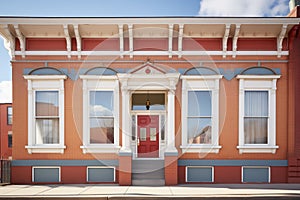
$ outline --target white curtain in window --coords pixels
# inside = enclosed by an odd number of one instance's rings
[[[268,91],[245,91],[245,102],[244,107],[245,105],[244,130],[244,139],[245,144],[267,144],[268,142]]]
[[[36,122],[36,144],[58,144],[59,142],[59,119],[37,119]]]

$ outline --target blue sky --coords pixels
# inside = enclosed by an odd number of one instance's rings
[[[137,16],[242,16],[267,17],[284,16],[288,14],[289,10],[288,6],[289,0],[0,0],[0,16],[68,16],[77,17],[88,16],[92,17]],[[11,75],[10,58],[7,51],[4,47],[3,39],[0,36],[0,103],[2,102],[11,101]]]

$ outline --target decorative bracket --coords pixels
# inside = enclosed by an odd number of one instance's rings
[[[169,58],[172,58],[172,49],[173,35],[173,24],[169,24],[169,33],[168,44],[168,48]]]
[[[7,24],[3,26],[4,34],[1,34],[4,39],[5,39],[4,41],[4,45],[7,50],[8,50],[9,54],[12,57],[10,58],[15,58],[15,38],[11,33],[9,29],[8,24]]]
[[[280,58],[282,53],[282,46],[283,40],[285,36],[287,29],[287,24],[283,24],[281,30],[281,31],[277,38],[277,57]]]
[[[119,29],[119,33],[120,47],[120,57],[123,58],[124,48],[124,39],[123,28],[123,24],[120,24],[118,25]]]
[[[179,24],[179,28],[178,41],[178,57],[181,58],[182,56],[182,48],[183,34],[184,24]]]
[[[21,32],[19,28],[19,25],[15,24],[17,25],[14,25],[15,30],[20,43],[20,46],[22,58],[25,58],[25,53],[26,43],[26,39],[25,37]]]
[[[133,58],[133,25],[132,24],[128,24],[129,39],[129,50],[130,58]]]
[[[226,24],[225,29],[224,35],[223,38],[223,43],[222,41],[223,45],[223,58],[227,57],[226,56],[227,50],[227,43],[229,35],[230,29],[230,24]]]
[[[76,39],[77,49],[78,57],[80,60],[81,56],[81,37],[79,31],[78,24],[74,24],[76,25],[73,25]]]
[[[66,24],[63,25],[66,41],[68,56],[68,58],[71,58],[71,40],[68,28],[68,25]]]
[[[232,45],[233,52],[232,57],[235,58],[236,56],[237,47],[237,43],[239,35],[240,29],[240,24],[236,24],[235,34],[234,35]]]

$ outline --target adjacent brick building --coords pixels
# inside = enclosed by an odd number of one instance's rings
[[[12,159],[12,124],[13,120],[12,115],[12,104],[10,103],[0,103],[0,114],[1,118],[0,123],[0,155],[2,160],[11,159]]]

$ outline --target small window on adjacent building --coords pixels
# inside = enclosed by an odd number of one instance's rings
[[[12,146],[12,131],[8,131],[8,147],[11,148]]]
[[[8,125],[12,125],[13,121],[12,114],[13,116],[13,111],[11,106],[7,107],[7,123]]]

